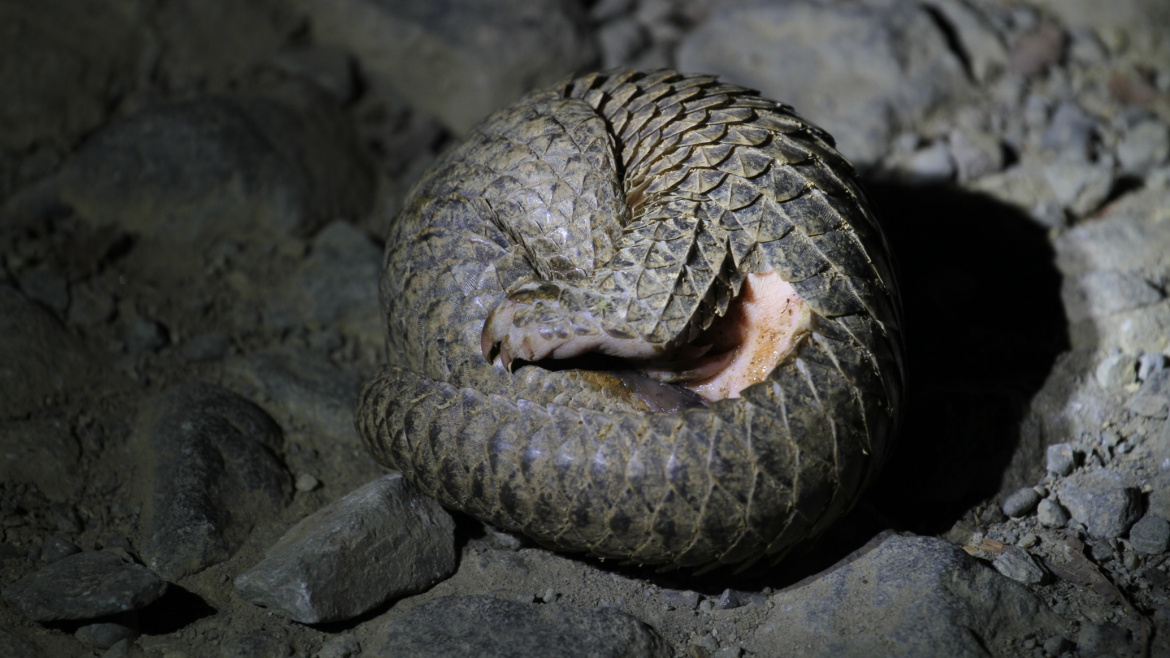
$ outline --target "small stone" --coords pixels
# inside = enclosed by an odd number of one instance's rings
[[[1058,161],[1043,167],[1043,174],[1054,198],[1076,216],[1084,216],[1099,208],[1112,188],[1115,175],[1111,165],[1103,163],[1087,163]]]
[[[40,556],[41,560],[49,564],[56,562],[64,558],[81,552],[81,549],[71,542],[61,537],[54,536],[45,540],[40,549]]]
[[[1107,390],[1118,390],[1135,381],[1137,374],[1137,358],[1131,354],[1120,353],[1109,356],[1099,364],[1095,372],[1096,379],[1100,386]]]
[[[320,484],[319,480],[311,474],[305,472],[301,472],[296,477],[294,486],[297,492],[310,492],[317,488]]]
[[[108,649],[120,641],[134,637],[138,633],[133,626],[115,622],[100,622],[82,626],[76,630],[75,637],[84,644],[99,649]]]
[[[235,588],[248,601],[271,609],[300,623],[319,623],[351,619],[393,598],[424,590],[454,571],[456,559],[453,519],[437,502],[418,493],[398,472],[368,483],[302,520],[266,552],[264,560],[234,579]]]
[[[1009,517],[1018,518],[1025,516],[1033,510],[1041,499],[1040,495],[1031,487],[1024,487],[1014,492],[1002,501],[1001,507],[1004,513]]]
[[[1096,120],[1074,103],[1067,102],[1060,105],[1053,115],[1049,126],[1041,138],[1041,146],[1056,151],[1075,161],[1086,161],[1091,154],[1091,147],[1096,131]]]
[[[700,599],[700,595],[696,592],[689,590],[676,590],[663,588],[659,596],[668,606],[674,609],[685,610],[694,610],[698,606]]]
[[[1066,526],[1069,519],[1067,511],[1057,502],[1049,498],[1047,498],[1039,502],[1037,509],[1037,518],[1040,523],[1046,527],[1057,528],[1062,528]]]
[[[69,556],[45,567],[15,582],[3,591],[3,596],[9,604],[32,620],[41,622],[90,619],[141,608],[159,598],[166,591],[167,583],[145,567],[129,562],[115,552],[93,551]]]
[[[1070,443],[1059,443],[1048,446],[1046,450],[1046,471],[1055,475],[1063,477],[1069,474],[1075,466],[1076,454]]]
[[[1129,129],[1125,136],[1117,147],[1118,162],[1125,171],[1135,173],[1142,173],[1165,162],[1170,155],[1170,126],[1155,119],[1141,122]]]
[[[1091,536],[1102,539],[1112,539],[1122,536],[1138,519],[1141,512],[1141,500],[1137,490],[1123,485],[1118,474],[1112,471],[1103,470],[1090,473],[1079,473],[1065,480],[1064,486],[1059,495],[1060,501],[1069,511],[1071,518],[1084,525]]]
[[[1040,539],[1038,535],[1034,533],[1028,533],[1021,537],[1017,545],[1025,549],[1034,547],[1040,543]]]
[[[727,588],[722,593],[715,603],[714,608],[716,610],[734,609],[746,605],[753,605],[758,606],[763,605],[767,598],[764,594],[739,591]]]
[[[1144,353],[1138,360],[1138,377],[1139,381],[1145,381],[1151,376],[1161,372],[1166,368],[1166,355],[1159,353]]]
[[[163,325],[153,319],[136,313],[131,319],[121,326],[119,336],[129,354],[135,355],[156,352],[169,343],[169,333]]]
[[[1153,555],[1165,553],[1170,543],[1170,522],[1158,516],[1146,515],[1139,520],[1129,531],[1129,537],[1130,543],[1134,550],[1145,555]]]
[[[1153,374],[1143,382],[1141,386],[1126,404],[1126,408],[1133,413],[1146,417],[1165,418],[1170,408],[1170,369],[1166,369]]]
[[[961,182],[971,181],[984,175],[1002,170],[1004,166],[1004,150],[999,140],[990,134],[955,130],[949,136],[950,154]]]
[[[1046,572],[1026,550],[1017,546],[1011,546],[993,561],[992,566],[1001,574],[1018,582],[1025,584],[1032,585],[1041,583],[1046,576]]]
[[[944,142],[939,141],[916,151],[908,156],[902,166],[905,173],[912,182],[935,183],[950,181],[955,175],[955,164],[951,158],[950,151]]]
[[[351,658],[361,655],[362,651],[361,645],[357,637],[352,633],[345,633],[326,640],[323,646],[316,654],[316,658]]]

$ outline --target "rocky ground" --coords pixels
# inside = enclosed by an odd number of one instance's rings
[[[370,0],[0,0],[0,656],[394,656],[405,655],[778,656],[782,655],[1029,656],[1170,655],[1170,299],[1170,6],[1161,0],[873,0],[802,2],[667,0],[407,0],[391,3]],[[409,186],[444,147],[491,109],[571,72],[621,65],[713,72],[787,102],[832,133],[863,174],[889,234],[904,284],[911,382],[904,431],[882,477],[847,518],[809,549],[776,567],[739,574],[660,573],[548,552],[424,500],[367,457],[351,425],[356,387],[385,357],[375,290],[382,236]]]

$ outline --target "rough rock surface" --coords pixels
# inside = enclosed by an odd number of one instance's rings
[[[407,654],[454,658],[472,653],[489,658],[520,655],[533,656],[549,655],[630,658],[643,656],[653,658],[670,656],[670,652],[653,631],[637,620],[617,610],[602,608],[589,610],[552,603],[543,605],[478,596],[442,598],[415,608],[383,625],[377,632],[383,641],[371,647],[375,655]]]
[[[453,572],[456,564],[453,520],[435,501],[424,497],[407,484],[399,472],[381,478],[359,488],[302,520],[266,551],[264,560],[234,579],[235,587],[245,599],[302,623],[320,623],[354,618],[393,598],[423,590]]]
[[[167,590],[167,583],[154,573],[142,566],[131,562],[114,552],[97,551],[79,553],[53,563],[5,588],[3,594],[6,601],[32,620],[43,622],[62,620],[91,619],[142,608],[159,598]]]
[[[134,440],[139,450],[149,451],[151,470],[147,478],[152,493],[147,507],[142,551],[148,565],[169,580],[179,579],[231,556],[258,522],[280,511],[291,494],[291,479],[274,452],[279,450],[282,439],[279,428],[261,409],[227,390],[201,383],[187,383],[149,401],[140,418]]]

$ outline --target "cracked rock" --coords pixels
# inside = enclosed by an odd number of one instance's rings
[[[31,619],[40,622],[90,619],[141,608],[156,600],[165,592],[167,585],[159,576],[142,566],[131,562],[114,552],[104,551],[92,551],[77,554],[61,559],[14,583],[3,591],[5,601]]]

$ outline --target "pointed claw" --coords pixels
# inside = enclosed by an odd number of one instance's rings
[[[505,369],[510,373],[512,372],[512,367],[513,359],[506,343],[501,342],[498,347],[499,350],[498,357]]]
[[[486,323],[481,334],[481,349],[485,360],[489,363],[491,363],[493,359],[492,355],[495,349],[495,343],[493,337],[489,331],[490,323]]]

